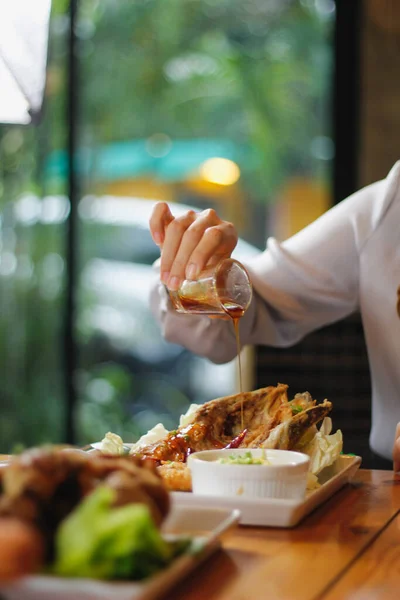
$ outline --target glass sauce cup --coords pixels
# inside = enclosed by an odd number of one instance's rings
[[[180,313],[214,315],[218,316],[227,315],[234,319],[241,318],[250,304],[252,297],[252,287],[249,276],[244,266],[238,261],[231,258],[221,260],[216,266],[205,268],[196,280],[185,279],[177,291],[167,290],[176,311]]]

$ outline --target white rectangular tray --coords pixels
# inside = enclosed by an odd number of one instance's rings
[[[294,527],[307,515],[318,506],[324,502],[353,478],[361,463],[361,456],[341,455],[332,466],[325,469],[319,476],[321,487],[307,494],[303,500],[274,499],[266,498],[260,499],[246,498],[242,496],[233,497],[204,496],[187,492],[172,492],[174,506],[189,506],[202,508],[207,507],[221,507],[240,510],[241,515],[240,524],[245,525],[279,527],[287,528]]]
[[[193,550],[176,559],[170,566],[163,571],[142,582],[109,582],[86,579],[75,579],[46,576],[32,576],[26,577],[10,585],[0,587],[0,596],[2,600],[78,600],[145,600],[153,600],[163,595],[178,581],[184,578],[218,547],[221,534],[238,522],[240,515],[239,511],[226,508],[197,508],[176,506],[172,508],[171,512],[163,528],[163,532],[166,536],[187,535],[195,538]]]

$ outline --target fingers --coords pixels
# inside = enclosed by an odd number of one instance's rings
[[[212,266],[222,259],[230,256],[236,245],[238,238],[236,230],[231,222],[221,220],[213,209],[208,209],[199,213],[191,210],[179,217],[174,218],[167,204],[162,201],[155,205],[150,220],[150,231],[155,243],[162,248],[160,266],[160,276],[162,281],[171,290],[177,290],[184,279],[196,279],[202,270],[207,266]]]
[[[393,449],[393,469],[396,473],[400,471],[400,424],[399,422],[396,428],[395,439]]]
[[[210,209],[197,214],[189,213],[181,220],[177,219],[168,226],[162,256],[162,262],[164,274],[164,283],[172,290],[177,290],[184,279],[196,279],[200,273],[205,267],[214,265],[222,258],[229,257],[237,243],[237,234],[233,225],[220,219],[214,210]]]
[[[182,269],[179,264],[175,264],[176,258],[184,236],[189,227],[196,220],[196,213],[193,211],[189,211],[184,215],[174,219],[168,226],[165,234],[165,238],[161,258],[161,273],[160,271],[161,280],[171,289],[178,289],[179,287]],[[183,265],[183,273],[185,266]]]
[[[156,244],[161,247],[164,243],[165,237],[165,233],[168,226],[174,219],[172,214],[167,203],[163,202],[158,202],[155,206],[151,215],[149,225],[150,223],[150,231],[153,239]]]
[[[193,251],[188,261],[188,268],[186,271],[187,278],[195,279],[203,268],[207,265],[215,265],[223,258],[230,257],[237,243],[238,239],[236,230],[232,224],[228,222],[223,221],[219,224],[207,228],[198,244]]]
[[[214,210],[208,210],[193,216],[195,217],[182,235],[180,244],[174,257],[169,256],[170,261],[169,265],[170,277],[168,281],[168,286],[171,289],[177,289],[182,281],[186,278],[191,279],[195,279],[202,269],[207,263],[208,259],[208,255],[200,250],[200,255],[192,261],[193,253],[204,245],[205,237],[209,237],[207,233],[209,229],[219,225],[222,222]],[[167,238],[169,241],[169,236],[174,237],[173,224],[172,223],[167,234]],[[213,243],[209,248],[210,252],[214,250]]]

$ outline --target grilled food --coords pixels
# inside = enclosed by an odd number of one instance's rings
[[[168,493],[152,462],[138,460],[132,457],[107,456],[100,453],[86,453],[76,450],[62,450],[51,448],[37,448],[25,452],[11,461],[10,465],[0,471],[0,518],[2,525],[2,533],[0,549],[0,561],[4,567],[0,572],[0,578],[7,579],[20,575],[24,569],[28,571],[43,566],[43,562],[50,563],[54,556],[54,544],[55,534],[61,522],[76,508],[83,498],[91,493],[101,484],[114,491],[113,507],[136,503],[146,505],[156,526],[160,525],[168,513],[170,504]],[[36,544],[39,559],[35,562],[30,552]]]
[[[288,385],[279,384],[250,392],[237,394],[210,401],[198,408],[189,424],[170,433],[158,442],[142,447],[134,452],[135,458],[150,459],[154,461],[169,490],[191,490],[190,474],[187,468],[182,466],[191,452],[219,448],[272,448],[293,450],[300,448],[305,439],[316,433],[315,425],[324,419],[332,409],[332,403],[326,400],[318,405],[308,392],[298,394],[290,402],[287,395]]]
[[[43,538],[37,528],[28,523],[16,518],[0,518],[0,582],[7,581],[26,575],[39,570],[43,564],[45,550]]]

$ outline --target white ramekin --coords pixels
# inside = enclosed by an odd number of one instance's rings
[[[310,460],[308,456],[299,452],[273,449],[260,449],[240,448],[238,449],[208,450],[194,453],[188,457],[188,465],[191,471],[192,483],[192,490],[194,494],[211,496],[234,496],[300,499],[305,496],[308,469]],[[233,464],[226,464],[217,462],[220,458],[243,454],[249,450],[256,459],[264,454],[269,461],[269,465]]]

